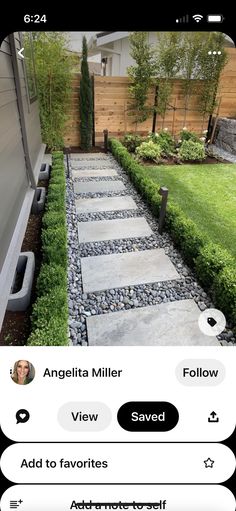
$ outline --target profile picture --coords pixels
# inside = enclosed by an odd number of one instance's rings
[[[34,367],[29,361],[25,360],[19,360],[17,361],[16,361],[13,368],[11,372],[11,377],[13,381],[17,384],[22,385],[26,385],[32,382],[35,376],[35,371]]]

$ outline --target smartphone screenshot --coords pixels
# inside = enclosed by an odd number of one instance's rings
[[[111,12],[107,21],[100,11],[89,23],[93,8],[80,21],[69,5],[68,12],[18,8],[12,17],[1,18],[0,25],[0,475],[0,511],[39,511],[100,510],[235,511],[236,481],[235,470],[236,374],[236,34],[230,10],[182,9],[126,20],[121,7]]]

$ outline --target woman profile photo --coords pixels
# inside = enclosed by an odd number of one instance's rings
[[[29,361],[23,360],[17,360],[19,361],[15,362],[11,377],[14,382],[20,385],[26,385],[32,382],[35,376],[35,371],[34,367]]]

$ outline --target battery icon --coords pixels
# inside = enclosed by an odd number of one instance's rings
[[[211,23],[219,23],[223,22],[223,18],[224,19],[222,15],[218,14],[219,15],[212,15],[212,14],[207,16],[207,21]]]

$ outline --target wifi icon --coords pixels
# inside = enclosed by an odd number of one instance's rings
[[[198,24],[203,18],[203,16],[199,14],[195,14],[197,15],[193,15],[192,17]]]

